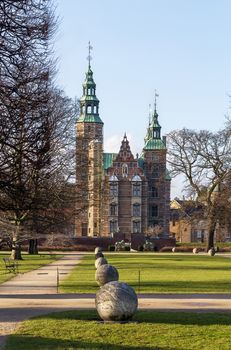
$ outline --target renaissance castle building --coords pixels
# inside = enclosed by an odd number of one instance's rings
[[[115,236],[122,233],[126,239],[131,241],[133,235],[144,235],[157,229],[163,238],[169,236],[170,196],[170,179],[166,166],[166,139],[161,137],[161,127],[158,120],[158,115],[155,102],[154,112],[150,117],[149,123],[144,140],[144,146],[139,157],[132,154],[126,134],[122,138],[120,148],[117,153],[103,153],[103,122],[99,114],[99,101],[96,95],[96,85],[93,78],[93,72],[89,61],[88,69],[83,86],[83,95],[80,100],[80,114],[76,124],[76,207],[75,230],[76,236]]]

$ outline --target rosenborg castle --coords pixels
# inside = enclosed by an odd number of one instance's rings
[[[114,237],[122,232],[125,238],[130,241],[134,235],[144,235],[153,230],[158,229],[162,238],[169,236],[170,196],[170,178],[166,166],[166,138],[161,136],[161,129],[155,104],[154,111],[150,118],[146,134],[144,130],[144,145],[139,156],[134,156],[131,149],[126,134],[121,139],[121,145],[117,153],[104,153],[103,146],[103,122],[99,114],[99,101],[96,95],[96,85],[93,78],[93,72],[89,61],[88,69],[83,86],[83,95],[80,100],[80,113],[76,125],[76,206],[75,233],[76,237],[87,236],[91,237],[98,236]]]

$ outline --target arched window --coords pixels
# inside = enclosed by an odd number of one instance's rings
[[[91,112],[91,105],[88,105],[87,108],[87,113],[90,114]]]
[[[94,114],[98,113],[97,112],[97,108],[98,107],[94,106]]]

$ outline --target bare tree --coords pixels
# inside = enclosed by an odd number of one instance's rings
[[[185,180],[185,189],[189,192],[190,196],[195,198],[199,202],[205,204],[206,214],[208,222],[208,242],[207,249],[214,247],[214,233],[218,220],[222,219],[217,210],[220,199],[219,193],[222,185],[228,180],[230,169],[230,156],[231,152],[230,131],[226,129],[213,133],[205,130],[197,132],[193,130],[183,129],[183,130],[171,132],[168,136],[168,161],[171,166],[171,172],[173,177],[183,173]]]
[[[1,42],[0,53],[0,159],[0,208],[1,214],[0,221],[4,227],[3,232],[11,232],[13,237],[12,252],[12,258],[21,258],[19,247],[22,240],[34,231],[41,213],[45,217],[57,205],[59,196],[64,186],[73,173],[73,149],[74,115],[75,107],[71,100],[64,96],[63,92],[55,88],[53,83],[54,65],[50,44],[56,25],[52,4],[50,0],[5,0],[0,2],[0,38]]]

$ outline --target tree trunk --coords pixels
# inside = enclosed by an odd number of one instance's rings
[[[29,240],[29,244],[28,253],[31,254],[38,254],[38,250],[37,239],[31,239]]]
[[[21,251],[21,245],[18,243],[17,242],[15,238],[13,238],[12,249],[11,255],[11,259],[16,260],[22,260]]]
[[[209,222],[208,229],[208,234],[207,249],[207,253],[210,249],[214,248],[214,237],[216,225],[216,219],[214,215],[210,215],[208,222]]]
[[[18,240],[20,236],[19,231],[20,233],[21,228],[20,226],[16,226],[16,228],[15,233],[13,237],[12,244],[11,259],[16,260],[22,260],[21,249],[21,245],[18,241]]]

